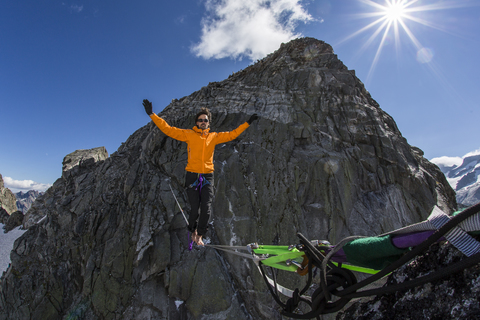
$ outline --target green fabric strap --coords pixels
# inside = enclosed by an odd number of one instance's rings
[[[348,243],[343,248],[347,256],[349,264],[341,264],[344,268],[363,273],[375,274],[385,266],[398,259],[407,249],[399,249],[393,246],[389,235],[381,237],[373,237],[358,239]],[[286,260],[295,260],[300,263],[304,260],[302,257],[305,253],[294,248],[290,251],[288,246],[268,245],[259,245],[258,249],[252,249],[257,255],[266,254],[270,256],[266,259],[262,260],[262,264],[285,271],[296,272],[298,267],[293,264],[286,266]],[[332,262],[336,265],[339,263]]]
[[[387,266],[401,257],[401,256],[410,249],[400,249],[395,247],[392,243],[390,234],[385,236],[370,237],[353,240],[345,245],[343,249],[347,257],[349,264],[373,269],[380,270]]]
[[[297,260],[300,264],[303,260],[302,255],[303,257],[304,253],[295,248],[289,251],[289,246],[265,245],[259,245],[259,248],[252,250],[257,254],[267,254],[272,256],[262,261],[262,264],[275,268],[287,271],[296,272],[298,267],[292,264],[288,266],[286,263],[286,260]]]
[[[292,249],[292,251],[288,250],[289,246],[273,245],[259,245],[257,249],[253,249],[253,251],[257,254],[279,255],[281,254],[288,253],[294,251],[299,252],[296,248]]]
[[[342,268],[357,272],[369,274],[375,274],[379,272],[379,270],[368,268],[356,266],[344,263],[341,264],[333,261],[331,261],[334,265],[338,267],[339,266]]]

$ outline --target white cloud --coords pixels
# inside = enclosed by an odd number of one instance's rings
[[[468,153],[462,157],[452,157],[444,156],[431,159],[430,161],[440,167],[447,167],[445,168],[453,167],[454,165],[458,166],[462,165],[464,159],[467,157],[473,156],[480,155],[480,149],[476,150]]]
[[[15,180],[10,177],[3,177],[5,187],[6,187],[15,193],[20,191],[27,192],[25,191],[35,190],[43,192],[47,190],[51,185],[52,184],[48,184],[38,183],[31,180]]]
[[[446,167],[452,167],[455,165],[459,166],[460,165],[462,164],[463,160],[462,158],[458,157],[450,157],[444,156],[442,157],[434,158],[431,160],[429,160],[437,165],[443,164]]]
[[[72,11],[79,13],[83,10],[83,5],[80,6],[75,4],[76,5],[71,5],[71,7],[70,7]]]
[[[182,15],[178,17],[173,21],[178,25],[178,24],[182,24],[185,23],[185,22],[187,18],[187,16],[186,15]]]
[[[463,160],[463,158],[459,157],[455,157],[441,156],[443,157],[439,157],[431,159],[430,161],[440,167],[445,167],[449,168],[454,166],[454,165],[458,166],[462,164]]]
[[[260,59],[277,49],[282,42],[287,42],[302,35],[294,32],[298,22],[307,22],[313,20],[312,16],[302,7],[299,0],[206,0],[207,16],[202,19],[202,33],[200,42],[192,47],[192,51],[196,56],[208,59],[212,58],[217,59],[226,58],[241,59],[245,56],[252,60]]]
[[[480,149],[477,149],[477,150],[467,153],[464,157],[464,158],[467,157],[471,156],[480,155]]]

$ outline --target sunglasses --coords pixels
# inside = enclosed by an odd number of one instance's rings
[[[197,119],[197,122],[204,122],[208,123],[210,121],[207,119]]]

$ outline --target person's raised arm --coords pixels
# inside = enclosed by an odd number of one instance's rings
[[[152,110],[152,104],[149,100],[145,99],[143,101],[143,105],[148,116],[149,114],[149,116],[153,113]]]
[[[185,133],[185,130],[170,126],[166,121],[157,115],[152,111],[152,104],[149,100],[145,99],[143,101],[143,105],[147,114],[148,114],[155,124],[163,133],[172,138],[181,141],[187,141],[187,137]]]
[[[216,142],[217,144],[222,143],[224,143],[235,139],[236,138],[251,125],[254,121],[258,119],[258,115],[257,114],[253,114],[247,121],[234,130],[229,132],[219,132],[217,135]]]

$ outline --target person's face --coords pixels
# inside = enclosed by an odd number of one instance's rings
[[[209,126],[209,120],[207,115],[203,114],[197,118],[197,122],[196,123],[197,127],[203,130],[207,129]]]

